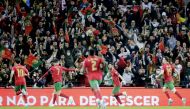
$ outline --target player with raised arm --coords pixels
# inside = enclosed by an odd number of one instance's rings
[[[56,100],[58,96],[64,97],[68,99],[70,97],[68,96],[63,93],[61,93],[62,87],[62,73],[65,71],[69,72],[72,71],[77,71],[77,69],[68,69],[64,67],[60,66],[59,60],[57,59],[55,59],[52,61],[54,65],[37,81],[39,81],[45,77],[49,74],[51,73],[52,75],[52,77],[54,84],[53,100],[53,102],[49,104],[51,105],[49,106],[54,106]]]
[[[29,74],[28,71],[25,66],[24,66],[20,64],[21,62],[22,61],[18,58],[16,58],[15,61],[14,66],[12,68],[10,78],[9,83],[12,83],[12,79],[14,75],[15,81],[15,89],[16,95],[20,95],[21,94],[23,95],[23,99],[25,103],[25,106],[28,106],[27,99],[26,83],[25,76],[28,76],[29,78]]]
[[[97,56],[95,56],[95,51],[92,49],[89,50],[89,55],[84,61],[83,67],[81,71],[83,72],[83,71],[87,73],[88,80],[90,84],[90,86],[96,98],[96,102],[97,102],[99,108],[104,108],[106,107],[105,103],[102,98],[100,91],[99,85],[100,85],[102,81],[103,73],[101,69],[102,67],[103,69],[104,59]]]
[[[163,87],[163,91],[167,97],[168,99],[168,105],[170,105],[174,102],[173,101],[170,96],[167,90],[167,88],[168,88],[181,99],[183,104],[185,105],[186,103],[186,98],[182,98],[182,97],[177,91],[174,86],[173,78],[172,76],[173,72],[175,72],[177,71],[174,71],[174,67],[173,65],[169,63],[169,59],[170,58],[166,57],[164,59],[163,57],[162,64],[162,68],[161,73],[156,77],[158,78],[162,76],[163,74],[164,81],[165,83]]]
[[[123,78],[117,71],[113,66],[111,63],[108,63],[109,72],[113,81],[114,89],[113,87],[112,93],[113,95],[121,106],[122,104],[121,99],[118,97],[123,95],[126,96],[127,96],[126,92],[122,92],[121,94],[120,89],[122,85],[120,81],[121,78],[122,82],[125,82]]]

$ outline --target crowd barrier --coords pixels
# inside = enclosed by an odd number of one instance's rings
[[[162,91],[162,89],[157,89],[137,88],[121,88],[121,91],[126,91],[127,93],[127,97],[123,96],[120,96],[121,100],[125,106],[167,106],[167,99],[165,95]],[[95,97],[94,97],[92,92],[91,92],[90,88],[72,88],[70,89],[63,89],[62,92],[70,96],[69,99],[67,99],[60,97],[57,99],[56,104],[58,106],[95,106],[96,104]],[[48,106],[52,101],[52,96],[53,88],[36,89],[30,88],[26,91],[28,91],[28,102],[30,106]],[[24,105],[24,102],[21,96],[16,96],[14,90],[12,89],[7,89],[1,88],[0,91],[0,106],[16,106],[14,105],[20,106]],[[107,88],[101,88],[101,92],[103,96],[103,97],[106,101],[107,105],[112,106],[117,106],[118,104],[115,98],[111,95],[112,89],[111,87]],[[177,88],[178,92],[181,93],[182,96],[187,98],[187,106],[190,106],[190,89],[187,89]],[[169,94],[170,94],[174,101],[173,105],[176,106],[182,106],[182,103],[180,99],[176,97],[176,95],[170,92]]]

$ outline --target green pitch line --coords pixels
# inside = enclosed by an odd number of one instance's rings
[[[0,109],[99,109],[96,107],[47,107],[43,106],[45,107],[0,107]],[[163,106],[160,106],[156,107],[107,107],[107,109],[190,109],[190,106],[183,106],[179,107],[173,106],[167,107],[169,106],[161,107]]]

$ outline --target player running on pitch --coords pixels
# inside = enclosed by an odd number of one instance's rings
[[[16,95],[20,95],[21,94],[23,95],[23,99],[25,103],[25,106],[28,106],[27,99],[26,83],[25,76],[28,76],[29,78],[29,74],[28,71],[25,66],[24,66],[20,64],[21,62],[22,61],[18,58],[16,58],[15,61],[14,66],[12,68],[10,78],[9,83],[12,83],[12,79],[14,75],[15,81],[15,89]]]
[[[40,81],[41,80],[49,74],[51,73],[52,75],[52,77],[54,84],[53,100],[53,103],[50,104],[50,106],[54,106],[56,100],[58,96],[64,97],[68,99],[70,97],[66,95],[62,93],[61,94],[62,84],[62,73],[65,71],[69,72],[70,71],[77,71],[77,69],[68,69],[64,67],[60,66],[59,60],[55,59],[52,61],[54,65],[37,81]]]
[[[162,63],[162,68],[161,73],[156,77],[158,78],[162,76],[163,74],[164,81],[165,83],[163,87],[163,91],[166,95],[168,99],[168,105],[170,105],[174,102],[173,101],[170,96],[167,90],[166,89],[168,88],[181,99],[183,104],[185,105],[186,103],[186,98],[182,98],[182,97],[177,91],[174,86],[173,78],[172,75],[174,71],[174,66],[169,63],[169,58],[167,57],[165,58],[163,58]]]
[[[99,108],[104,108],[106,107],[105,103],[102,98],[100,91],[99,85],[101,84],[102,80],[103,73],[102,73],[101,69],[103,66],[104,62],[103,58],[101,58],[97,56],[95,56],[95,51],[92,49],[89,50],[89,55],[84,61],[83,67],[81,71],[83,72],[83,71],[87,73],[88,81],[89,79],[90,86],[96,98],[96,102],[97,102]]]
[[[121,106],[122,104],[121,99],[118,97],[123,95],[126,96],[127,96],[126,92],[122,92],[121,94],[120,89],[120,88],[122,85],[120,81],[121,78],[122,82],[125,82],[123,78],[122,77],[113,66],[111,63],[108,64],[109,72],[113,81],[114,89],[113,87],[112,93],[113,95]]]

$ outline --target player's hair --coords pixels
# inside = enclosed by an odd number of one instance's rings
[[[165,59],[167,62],[170,62],[170,58],[166,56]]]
[[[92,56],[96,55],[95,54],[95,50],[94,49],[90,49],[89,51],[89,55]]]
[[[21,62],[20,58],[15,58],[15,62],[18,64],[22,63]]]
[[[58,63],[60,61],[56,58],[51,61],[53,63]]]
[[[114,66],[114,63],[112,62],[108,62],[107,66],[108,65],[110,64]]]

